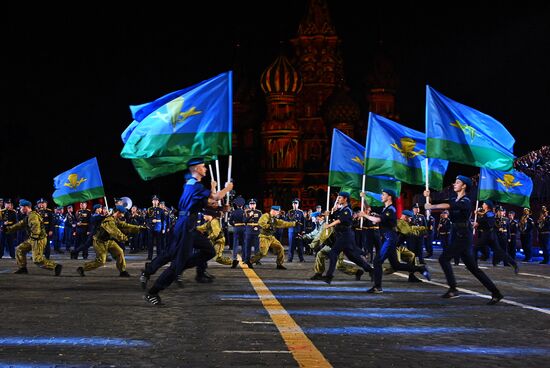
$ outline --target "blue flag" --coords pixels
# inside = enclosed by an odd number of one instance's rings
[[[186,168],[185,164],[190,158],[198,156],[211,158],[220,155],[231,155],[232,127],[232,72],[229,71],[190,87],[166,95],[152,102],[130,107],[134,120],[121,135],[124,146],[121,152],[123,158],[132,159],[135,167],[141,177],[145,180],[172,173]]]
[[[342,190],[350,192],[353,198],[359,199],[359,193],[362,189],[362,178],[364,174],[364,165],[365,147],[360,144],[339,130],[334,127],[333,132],[329,173],[329,186],[334,186],[342,188]],[[375,191],[379,191],[383,188],[391,188],[399,195],[401,188],[401,183],[393,178],[385,176],[368,176],[366,179],[366,188]]]
[[[427,85],[426,111],[427,157],[439,158],[468,165],[506,171],[512,169],[514,160],[513,149],[515,140],[502,124],[490,116],[452,100],[439,93]]]
[[[383,175],[392,176],[396,179],[410,184],[419,185],[425,185],[426,161],[426,155],[425,134],[409,128],[391,120],[370,112],[368,126],[366,146],[366,160],[365,171],[367,175]],[[443,185],[443,178],[448,166],[448,161],[437,159],[428,159],[429,186],[437,190],[441,190]]]
[[[523,207],[530,208],[530,196],[532,192],[533,186],[531,178],[525,174],[514,169],[507,172],[484,168],[480,169],[479,200],[490,199],[494,201],[512,204]]]
[[[54,186],[55,190],[52,196],[55,203],[60,206],[63,206],[77,202],[87,201],[92,199],[104,197],[105,195],[101,176],[99,170],[97,159],[95,157],[67,171],[60,174],[54,178]]]

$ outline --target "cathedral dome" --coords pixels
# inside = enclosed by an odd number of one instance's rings
[[[267,94],[297,94],[301,91],[303,83],[299,72],[293,67],[288,58],[281,54],[262,74],[260,81],[262,90]]]
[[[327,123],[332,124],[342,122],[346,122],[353,123],[359,120],[360,116],[360,110],[359,106],[348,93],[348,87],[336,87],[331,95],[327,99],[323,105],[322,112],[323,117]]]

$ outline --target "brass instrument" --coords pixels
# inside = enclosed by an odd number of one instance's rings
[[[527,229],[527,225],[529,217],[529,214],[523,214],[519,222],[518,226],[520,230],[520,232],[525,232]]]

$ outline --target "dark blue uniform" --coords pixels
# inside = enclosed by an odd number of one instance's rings
[[[293,227],[288,228],[288,240],[289,244],[288,249],[288,262],[293,262],[294,251],[297,250],[300,262],[304,262],[304,257],[303,242],[301,237],[299,236],[303,231],[305,220],[305,216],[303,211],[299,209],[292,209],[288,211],[286,221],[295,221],[296,225]]]
[[[453,289],[456,289],[457,283],[451,265],[450,260],[459,255],[467,268],[486,288],[494,294],[500,294],[496,286],[478,266],[472,251],[473,231],[470,221],[471,205],[470,197],[464,196],[459,199],[454,195],[449,201],[450,208],[449,213],[449,217],[452,223],[450,242],[449,246],[443,250],[439,258],[439,262],[445,274],[448,285]]]
[[[540,244],[541,249],[543,253],[543,260],[539,263],[543,264],[547,264],[550,260],[549,254],[550,240],[550,215],[546,214],[543,218],[538,224],[539,228]]]
[[[165,228],[165,213],[162,208],[157,206],[158,207],[150,207],[147,211],[147,226],[149,230],[148,255],[147,259],[152,261],[153,255],[153,249],[156,248],[157,256],[163,253],[162,245],[162,241],[163,231]]]
[[[81,209],[76,212],[77,225],[76,229],[75,248],[73,255],[74,259],[78,259],[78,253],[82,250],[83,259],[88,259],[88,247],[86,244],[90,230],[89,229],[90,219],[93,213],[88,209]]]
[[[351,228],[353,220],[352,211],[348,206],[344,206],[330,215],[329,219],[334,221],[339,220],[341,222],[334,227],[335,238],[335,242],[328,255],[330,262],[328,270],[325,277],[330,280],[333,276],[339,254],[343,251],[347,258],[363,269],[367,272],[371,273],[373,270],[372,268],[365,259],[360,256],[362,252],[355,244],[354,234]]]
[[[250,210],[245,211],[245,252],[243,261],[245,262],[249,261],[252,253],[252,249],[253,247],[255,252],[259,252],[259,239],[260,229],[258,225],[258,221],[262,215],[261,211],[256,209],[252,210],[248,209]]]
[[[422,272],[426,271],[425,266],[417,266],[412,263],[405,263],[399,262],[397,251],[398,234],[396,229],[397,225],[397,218],[395,206],[391,205],[383,209],[380,216],[381,220],[379,224],[379,230],[381,234],[383,242],[381,246],[380,251],[376,256],[374,260],[374,288],[382,290],[383,263],[387,258],[395,271],[406,271],[410,274],[416,272]]]
[[[238,249],[241,248],[241,255],[244,260],[245,258],[245,252],[244,248],[245,242],[245,213],[242,207],[239,207],[230,212],[229,219],[228,218],[229,225],[233,227],[233,247],[232,254],[233,260],[237,260]]]
[[[15,234],[11,233],[7,234],[1,228],[0,235],[0,258],[2,258],[4,254],[5,249],[7,248],[9,254],[12,259],[15,259]],[[10,226],[17,223],[17,214],[15,210],[6,208],[0,212],[0,227]]]
[[[204,266],[208,260],[215,256],[215,251],[209,240],[195,230],[199,212],[207,205],[207,200],[210,195],[211,191],[207,189],[198,181],[194,178],[190,178],[186,183],[179,201],[179,215],[175,226],[171,243],[168,251],[154,258],[151,263],[146,264],[145,274],[148,275],[154,274],[159,268],[171,261],[170,266],[163,271],[156,281],[154,285],[149,291],[150,294],[155,294],[171,285],[176,279],[178,275],[182,273],[184,269],[196,266],[198,275],[205,272]],[[193,254],[193,247],[196,251]]]

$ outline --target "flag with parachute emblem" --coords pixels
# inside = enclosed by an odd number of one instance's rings
[[[494,201],[511,204],[526,208],[530,208],[530,198],[533,188],[533,184],[531,178],[525,174],[514,169],[508,172],[485,168],[481,168],[480,173],[479,194],[478,198],[481,200],[490,199]]]
[[[190,158],[199,156],[214,160],[218,155],[230,155],[232,136],[232,72],[229,71],[184,89],[166,95],[150,103],[130,107],[134,120],[121,135],[124,146],[121,152],[123,158],[131,159],[141,179],[148,180],[186,169],[186,163]]]
[[[439,93],[428,85],[426,91],[426,124],[427,146],[427,157],[439,158],[468,165],[506,171],[512,169],[514,160],[513,147],[516,141],[502,124],[490,116],[452,100]]]
[[[396,179],[410,184],[419,185],[425,185],[426,157],[425,134],[373,113],[369,113],[366,147],[366,156],[365,173],[370,176],[377,175],[383,175],[392,176]],[[429,187],[441,191],[443,184],[443,178],[448,166],[448,161],[434,158],[428,160]]]
[[[362,190],[362,178],[364,174],[364,163],[365,147],[360,144],[339,130],[334,127],[333,131],[331,153],[329,172],[329,186],[339,187],[344,191],[348,191],[353,198],[360,200],[359,192]],[[367,176],[365,188],[377,193],[383,188],[390,188],[400,194],[401,188],[401,183],[393,178],[384,176]]]
[[[60,174],[53,179],[55,189],[52,197],[55,203],[59,206],[65,206],[77,202],[81,202],[103,197],[105,196],[103,184],[98,165],[97,159],[95,157],[78,165],[67,171]]]

